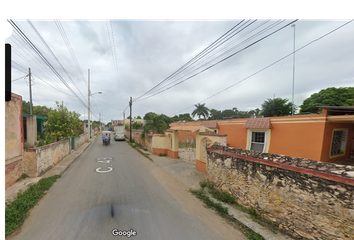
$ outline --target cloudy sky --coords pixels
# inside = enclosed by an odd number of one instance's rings
[[[29,20],[23,19],[12,19],[44,57],[49,65],[33,50],[15,30],[4,42],[12,44],[12,92],[22,95],[24,101],[29,101],[28,67],[33,75],[32,97],[34,106],[39,105],[55,108],[55,101],[63,101],[69,110],[81,113],[81,119],[87,119],[88,69],[90,70],[91,106],[93,120],[97,120],[100,112],[103,116],[103,122],[107,123],[112,119],[122,119],[124,110],[127,117],[129,113],[128,103],[131,96],[133,100],[133,117],[139,116],[143,117],[147,112],[163,113],[171,117],[178,114],[192,113],[195,104],[204,102],[209,109],[225,110],[236,107],[240,110],[251,110],[257,108],[268,98],[278,97],[292,99],[294,30],[295,27],[295,48],[299,49],[295,54],[295,105],[300,106],[304,100],[312,94],[329,87],[346,87],[354,85],[354,21],[346,20],[298,20],[293,28],[290,24],[293,20],[264,19],[210,20],[116,20],[37,20],[33,18]],[[230,30],[230,36],[218,39]],[[205,53],[194,59],[200,52]],[[208,47],[219,39],[212,47]],[[104,94],[97,94],[100,90]]]

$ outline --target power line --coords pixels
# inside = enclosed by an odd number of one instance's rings
[[[54,89],[68,96],[73,97],[75,97],[74,96],[67,93],[55,87],[49,83],[44,80],[36,74],[32,73],[31,75],[35,76],[40,80]],[[28,73],[28,69],[25,68],[19,64],[12,60],[10,61],[12,62],[11,67],[12,67],[26,74]],[[21,54],[15,48],[11,49],[23,59],[29,63],[30,66],[31,64],[31,62]],[[42,73],[43,75],[47,75],[45,74],[38,69],[38,72]],[[47,78],[49,77],[47,76],[46,76]],[[17,45],[16,42],[15,44]],[[17,35],[17,32],[16,33]]]
[[[209,49],[215,44],[230,33],[231,32],[245,20],[243,20],[241,21],[230,29],[220,37],[211,44],[206,48],[191,59],[170,75],[162,81],[149,90],[145,93],[140,96],[133,101],[136,101],[159,86],[163,83],[167,81],[182,71],[186,68],[197,59],[201,56]]]
[[[195,69],[197,65],[193,68],[192,66],[193,72],[188,72],[182,76],[164,86],[165,88],[172,85],[173,83],[186,77],[194,72],[195,72],[203,67],[208,65],[220,58],[238,47],[241,46],[250,40],[260,35],[270,29],[281,23],[281,22],[285,20],[280,20],[263,29],[247,39],[228,50],[220,54],[221,50],[225,49],[231,45],[235,40],[230,43],[224,47],[220,50],[211,54],[208,58],[201,61],[199,62],[202,63],[211,58],[211,56],[217,55],[215,58],[198,67]],[[240,38],[247,35],[253,31],[267,23],[269,20],[262,23],[251,30],[240,36]],[[149,94],[154,95],[154,91]],[[155,93],[160,90],[158,88],[155,92]],[[163,88],[161,87],[160,91]]]
[[[40,77],[35,74],[31,73],[31,75],[38,77],[37,78],[45,83],[56,90],[71,97],[76,97],[72,95],[71,95],[60,90],[50,84],[44,80],[40,78]],[[26,73],[27,70],[23,67],[17,63],[12,60],[12,67],[13,67],[20,71],[24,73]],[[18,67],[14,66],[14,64],[18,66],[20,67]],[[21,68],[23,69],[20,69]]]
[[[24,75],[26,76],[23,76],[19,78],[18,78],[10,81],[12,82],[23,79],[24,79],[29,75]]]
[[[79,73],[81,78],[87,87],[87,83],[85,77],[84,77],[82,69],[78,61],[75,53],[67,36],[63,26],[60,21],[61,20],[54,20],[64,41],[71,56],[74,62]]]
[[[87,106],[77,95],[66,82],[61,76],[49,62],[43,55],[35,46],[15,23],[10,19],[11,20],[7,20],[18,33],[20,33],[21,37],[25,40],[28,45],[33,48],[36,52],[50,68],[63,83],[77,98],[86,108]]]
[[[173,85],[169,87],[167,87],[157,92],[139,100],[138,101],[141,101],[154,96],[172,88],[194,77],[217,65],[226,60],[243,51],[254,45],[267,38],[281,30],[297,21],[298,20],[295,20],[281,27],[276,30],[257,40],[243,48],[229,55],[221,60],[218,61],[196,73]],[[137,99],[135,100],[136,102],[137,100]]]
[[[40,73],[45,77],[49,79],[48,75],[45,74],[46,70],[49,74],[49,75],[53,74],[53,72],[49,72],[47,68],[45,68],[42,66],[43,62],[42,63],[37,59],[38,55],[36,55],[33,53],[33,49],[28,49],[28,45],[24,43],[17,39],[17,34],[20,38],[20,35],[16,32],[15,31],[16,34],[11,35],[15,38],[12,39],[18,41],[18,43],[14,42],[12,42],[24,51],[17,51],[15,47],[11,49],[13,50],[13,52],[28,63],[28,67],[29,66],[34,70],[35,70],[39,73]],[[24,56],[21,52],[25,53],[29,58],[31,60],[28,60],[26,56]],[[35,63],[36,61],[38,64],[39,65],[34,65]],[[57,86],[60,88],[61,88],[61,84]],[[26,73],[28,70],[29,69],[25,69]],[[34,56],[30,56],[31,53]],[[57,84],[58,84],[56,81],[54,82]],[[43,70],[44,72],[40,71]],[[19,45],[20,43],[21,45],[21,46]],[[55,76],[54,79],[56,79]]]
[[[114,34],[113,25],[111,20],[107,20],[106,19],[106,24],[108,36],[109,38],[110,48],[114,65],[114,66],[116,77],[117,82],[116,80],[118,91],[118,95],[120,99],[121,103],[122,101],[121,94],[121,90],[120,83],[118,63],[116,49]],[[110,29],[109,27],[110,24]],[[109,23],[107,22],[109,21]]]
[[[92,96],[92,98],[94,98],[98,101],[99,101],[105,105],[118,110],[121,111],[121,109],[117,108],[107,104],[104,102]]]
[[[320,40],[336,31],[350,23],[354,21],[354,18],[346,23],[340,26],[325,34],[318,38],[311,41],[303,46],[288,54],[274,62],[270,64],[256,72],[245,78],[229,86],[222,90],[221,90],[214,94],[198,102],[199,103],[204,102],[217,95],[229,89],[242,82],[247,80],[252,77],[265,70],[281,61],[299,51],[314,43],[315,42]],[[194,105],[189,106],[189,107],[182,110],[175,114],[175,115],[188,109],[194,106]]]
[[[46,47],[57,62],[61,67],[63,70],[67,75],[77,89],[80,93],[84,99],[86,99],[85,98],[78,87],[77,86],[70,76],[61,63],[51,49],[47,44],[45,40],[42,37],[35,27],[31,22],[30,20],[27,20],[28,24],[30,25],[34,32],[35,32],[42,42]],[[61,32],[62,38],[64,38],[62,34]],[[68,44],[64,41],[66,45]],[[68,49],[68,46],[67,47]]]

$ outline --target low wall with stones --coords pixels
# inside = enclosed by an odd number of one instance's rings
[[[54,166],[60,161],[68,155],[69,155],[69,151],[71,147],[69,144],[69,139],[61,141],[36,148],[28,149],[24,149],[24,172],[30,177],[37,177],[43,174]]]
[[[207,172],[208,181],[214,182],[217,187],[230,193],[236,197],[238,203],[248,208],[252,208],[261,216],[272,221],[279,227],[298,239],[354,239],[354,166],[348,166],[330,163],[326,163],[286,156],[225,147],[215,144],[208,149]]]

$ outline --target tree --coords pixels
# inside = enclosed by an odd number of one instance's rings
[[[199,120],[202,115],[204,119],[209,116],[209,114],[210,110],[205,106],[205,102],[204,104],[199,104],[199,103],[195,105],[196,109],[192,112],[192,116],[198,115]]]
[[[166,115],[165,114],[161,114],[159,115],[162,120],[168,125],[171,123],[172,123],[172,119]]]
[[[58,141],[64,138],[70,137],[77,136],[83,132],[81,121],[79,118],[80,114],[75,112],[71,112],[64,106],[63,101],[60,105],[56,100],[57,109],[51,110],[48,114],[48,119],[47,123],[46,128],[50,135]]]
[[[137,130],[141,128],[141,124],[138,122],[134,122],[132,125],[132,129],[133,129]]]
[[[317,93],[312,94],[309,98],[305,99],[300,107],[300,113],[318,113],[319,109],[318,110],[317,106],[353,106],[354,104],[354,87],[341,87],[339,88],[332,87],[325,89],[321,90]]]
[[[261,111],[259,108],[256,108],[255,111],[255,115],[258,116],[259,116],[259,115]]]
[[[40,116],[47,118],[48,118],[48,114],[51,109],[52,111],[52,109],[45,106],[41,106],[37,105],[39,106],[33,106],[33,115]],[[22,101],[23,113],[26,114],[30,114],[30,102],[28,101]]]
[[[236,112],[230,109],[226,109],[222,111],[223,118],[224,117],[231,117],[237,114],[236,113]],[[237,108],[236,109],[237,111]]]
[[[29,101],[25,102],[27,101],[22,101],[23,114],[30,114],[30,102]]]
[[[147,120],[144,126],[143,125],[142,137],[145,137],[145,134],[150,133],[157,134],[155,133],[162,134],[163,134],[168,127],[164,120],[163,121],[161,116],[155,114],[152,118],[152,119]]]
[[[218,120],[223,119],[223,115],[222,115],[221,111],[215,109],[211,109],[210,111],[210,115],[212,115],[207,119],[212,120]]]
[[[141,119],[141,116],[137,116],[137,119]]]
[[[152,120],[153,118],[153,116],[158,115],[153,112],[149,112],[145,114],[144,119],[145,120]]]
[[[180,122],[181,121],[194,121],[192,117],[191,117],[189,113],[184,113],[186,114],[179,114],[178,118]]]
[[[291,115],[292,111],[292,103],[287,101],[289,101],[289,99],[285,99],[279,98],[272,99],[268,98],[262,105],[262,112],[263,116],[267,117],[278,116],[284,116]]]

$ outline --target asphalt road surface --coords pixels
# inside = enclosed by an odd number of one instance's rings
[[[134,239],[161,239],[165,240],[174,239],[189,239],[193,240],[202,239],[247,239],[240,231],[229,224],[212,210],[204,207],[202,202],[190,193],[187,186],[179,179],[149,160],[133,149],[125,142],[118,142],[112,141],[109,146],[104,146],[98,136],[93,143],[83,152],[30,213],[21,230],[18,234],[9,238],[30,240],[45,239]],[[130,238],[118,234],[131,234]],[[113,233],[119,235],[114,237]]]

